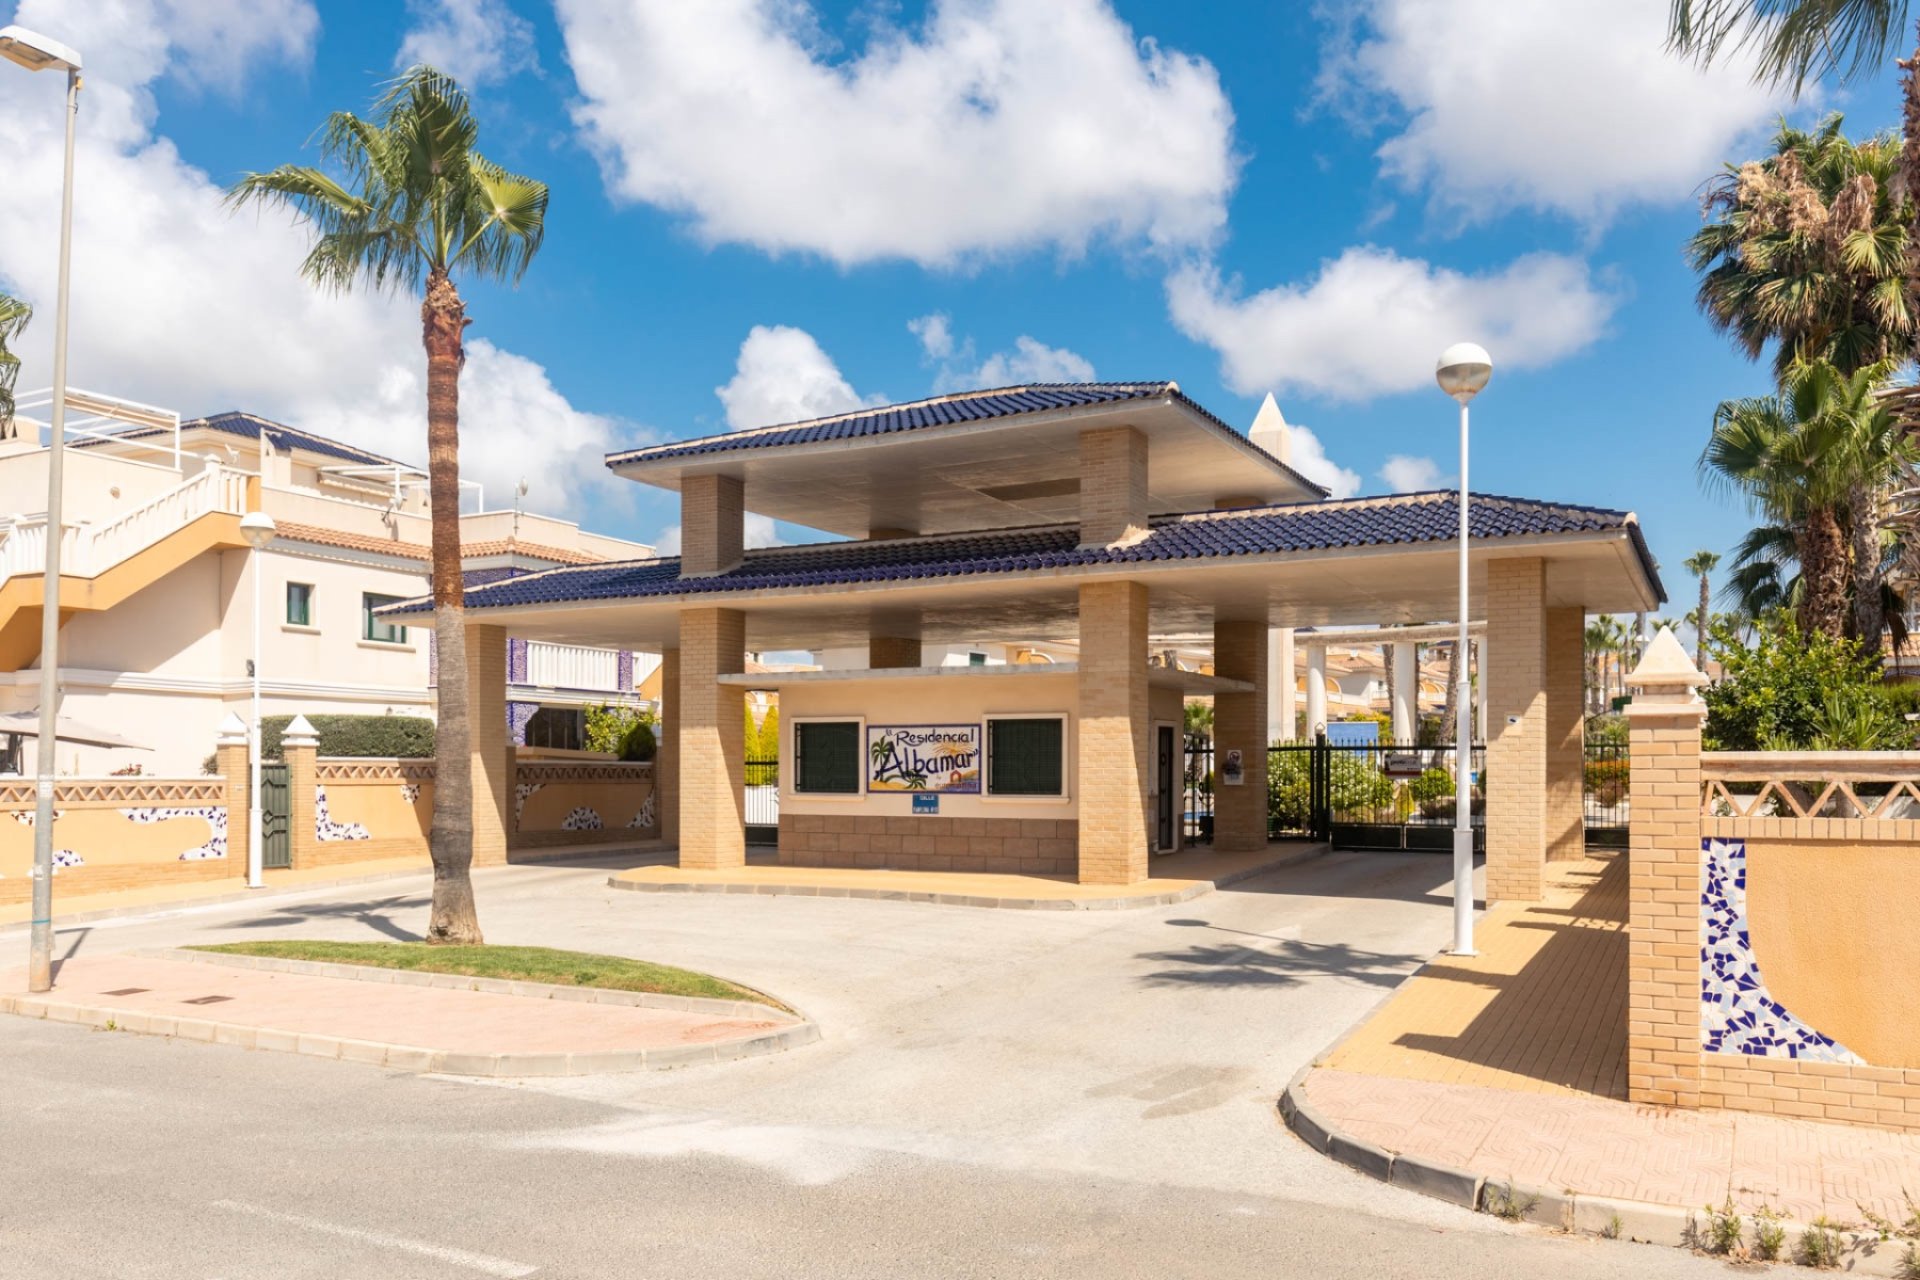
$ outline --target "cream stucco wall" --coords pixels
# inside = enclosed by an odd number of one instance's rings
[[[909,724],[981,724],[989,714],[1063,714],[1066,718],[1067,798],[1004,798],[940,793],[940,817],[1076,819],[1078,766],[1075,724],[1078,690],[1077,677],[1072,675],[956,675],[950,678],[856,679],[791,684],[781,689],[781,814],[912,816],[911,794],[893,793],[837,797],[793,793],[793,723],[810,718],[862,718],[870,725]]]

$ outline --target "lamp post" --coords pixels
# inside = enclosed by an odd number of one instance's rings
[[[262,887],[264,825],[261,798],[261,781],[263,741],[261,707],[261,553],[276,535],[277,529],[274,519],[263,510],[246,513],[240,523],[240,532],[250,548],[250,566],[252,601],[252,639],[249,672],[251,680],[251,714],[249,720],[249,828],[247,882],[250,888]]]
[[[1456,812],[1454,842],[1454,954],[1468,956],[1476,954],[1473,944],[1473,862],[1471,750],[1472,746],[1471,681],[1468,662],[1469,588],[1469,491],[1468,486],[1469,402],[1487,383],[1493,370],[1489,355],[1480,345],[1461,342],[1444,350],[1436,365],[1436,378],[1442,390],[1459,404],[1460,461],[1459,520],[1459,620],[1456,640],[1459,678],[1453,693],[1456,721]]]
[[[0,57],[31,71],[55,69],[67,72],[64,160],[52,376],[53,394],[50,429],[39,686],[39,734],[36,744],[36,794],[29,975],[29,990],[40,993],[51,989],[54,764],[57,748],[59,589],[62,532],[61,509],[67,377],[67,347],[74,170],[75,123],[81,85],[81,57],[77,50],[17,26],[0,27]]]

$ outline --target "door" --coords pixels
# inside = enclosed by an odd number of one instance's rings
[[[1165,724],[1156,726],[1156,765],[1155,769],[1156,815],[1155,849],[1163,852],[1172,851],[1175,846],[1175,803],[1180,790],[1176,768],[1178,746],[1175,727]]]
[[[285,869],[291,867],[291,803],[288,766],[283,763],[262,763],[261,768],[261,801],[263,834],[261,866],[265,869]]]

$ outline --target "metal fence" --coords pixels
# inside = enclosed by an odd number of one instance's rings
[[[744,761],[744,808],[745,842],[753,846],[775,846],[778,842],[779,801],[778,787],[779,762],[777,757],[750,756]]]
[[[1625,849],[1628,845],[1629,803],[1629,748],[1624,744],[1607,744],[1588,742],[1585,746],[1583,777],[1584,822],[1587,847]]]

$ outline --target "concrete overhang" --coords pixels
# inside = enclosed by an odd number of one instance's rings
[[[1003,679],[1029,679],[1078,674],[1079,664],[1074,661],[1048,664],[1009,664],[989,666],[950,666],[724,674],[717,677],[716,683],[759,690],[775,690],[812,685],[854,682],[906,682],[957,679],[973,681]],[[1256,685],[1252,682],[1159,666],[1148,665],[1148,682],[1151,687],[1172,688],[1198,695],[1256,692]]]

